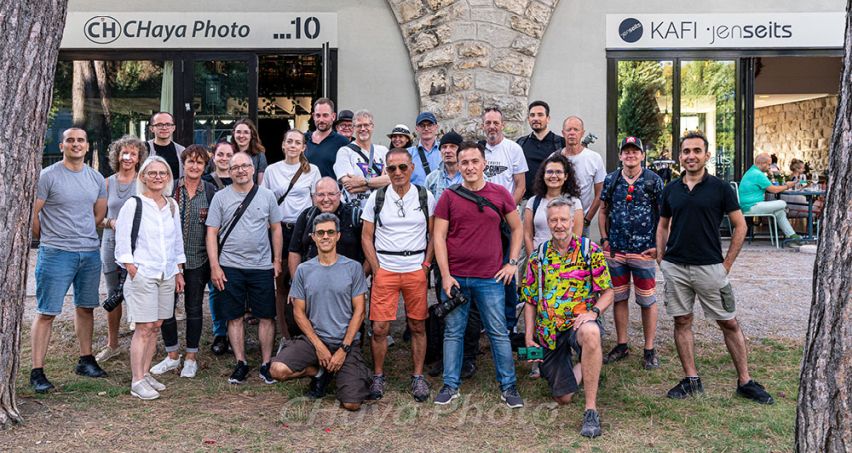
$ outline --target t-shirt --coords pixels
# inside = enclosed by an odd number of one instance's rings
[[[315,258],[300,264],[294,276],[290,290],[290,296],[306,301],[306,314],[318,337],[328,344],[340,344],[343,340],[350,321],[353,315],[352,298],[367,293],[367,285],[361,264],[338,254],[337,262],[329,266],[323,265]],[[355,340],[359,338],[360,334],[356,334]]]
[[[449,221],[447,240],[448,257],[450,272],[453,276],[481,278],[493,278],[501,267],[503,256],[500,226],[501,218],[495,211],[487,206],[480,212],[476,204],[463,198],[450,190],[445,190],[435,208],[435,217]],[[509,192],[501,186],[493,183],[488,183],[476,193],[490,201],[505,215],[515,210],[515,203]]]
[[[619,252],[638,253],[656,247],[656,228],[659,214],[659,205],[662,199],[663,184],[662,179],[650,170],[643,170],[633,184],[633,191],[628,193],[629,187],[620,169],[607,175],[600,197],[608,206],[609,227],[608,232],[609,243],[612,249]],[[611,200],[607,195],[612,189]],[[609,188],[615,183],[614,189]],[[631,199],[627,199],[629,194]]]
[[[598,183],[603,183],[606,176],[605,168],[602,157],[597,153],[587,148],[584,148],[578,155],[566,156],[573,164],[577,183],[579,187],[581,196],[581,202],[583,207],[584,213],[588,212],[594,200],[595,196],[594,185]]]
[[[107,191],[104,178],[95,170],[85,164],[81,171],[71,171],[60,161],[43,169],[38,180],[36,198],[45,202],[39,213],[40,235],[40,244],[71,252],[93,251],[99,249],[99,240],[95,225],[94,206],[98,200],[107,198]]]
[[[723,263],[719,227],[725,214],[739,210],[735,193],[730,185],[720,179],[705,172],[704,178],[690,191],[682,178],[674,180],[664,188],[660,213],[661,217],[671,218],[669,235],[663,259],[672,263],[691,265],[706,265]]]
[[[412,157],[412,162],[415,163],[410,182],[417,185],[425,186],[427,174],[441,167],[442,162],[442,158],[440,150],[440,143],[436,139],[431,149],[427,149],[423,147],[422,142],[418,141],[415,145],[408,148],[409,153]],[[427,172],[422,162],[420,155],[420,148],[429,166],[429,171]]]
[[[311,163],[309,172],[302,173],[297,181],[280,205],[282,221],[286,223],[295,223],[300,213],[312,205],[311,192],[314,185],[321,177],[318,168]],[[287,190],[293,177],[300,167],[302,163],[289,164],[284,161],[279,161],[269,166],[264,176],[261,186],[273,191],[277,201]]]
[[[320,171],[322,177],[330,177],[337,179],[333,167],[335,163],[337,154],[339,149],[349,143],[348,139],[333,130],[329,135],[318,144],[314,143],[311,138],[313,132],[309,132],[305,133],[306,147],[305,155],[310,163],[316,165]]]
[[[361,241],[362,223],[356,219],[352,208],[342,202],[334,213],[340,221],[340,238],[337,243],[337,254],[345,256],[359,263],[364,261],[363,251]],[[295,224],[289,245],[289,252],[297,253],[302,257],[302,261],[306,261],[318,255],[315,242],[305,231],[312,228],[311,222],[319,213],[319,208],[311,207],[302,212],[299,216]]]
[[[219,262],[221,266],[243,269],[272,269],[272,254],[268,231],[270,224],[281,222],[281,214],[274,195],[270,190],[258,186],[258,191],[229,236],[220,253]],[[206,226],[219,228],[220,240],[233,218],[234,213],[245,198],[248,193],[241,193],[234,190],[234,186],[229,186],[216,193],[210,206]]]
[[[545,198],[540,201],[538,209],[534,214],[533,221],[533,241],[535,248],[545,241],[551,239],[551,231],[550,231],[547,219],[547,205],[550,200],[551,199]],[[581,202],[578,198],[572,197],[567,198],[572,201],[574,210],[582,210]],[[536,197],[534,196],[528,200],[525,209],[533,210]]]
[[[548,158],[551,154],[564,148],[564,138],[555,134],[551,131],[548,131],[543,140],[539,140],[534,132],[526,136],[519,137],[516,141],[522,149],[527,163],[528,169],[526,175],[526,185],[525,198],[530,198],[534,195],[533,188],[535,177],[542,162]]]
[[[217,191],[226,186],[231,185],[233,181],[231,177],[218,177],[224,186],[220,188],[216,181],[214,177],[214,173],[208,173],[210,174],[202,175],[202,179],[213,184]]]
[[[485,179],[489,182],[497,184],[502,186],[508,190],[510,194],[514,193],[515,186],[514,175],[527,172],[528,168],[521,147],[511,140],[504,138],[501,142],[493,146],[486,143],[485,148],[485,156],[487,163],[485,170]]]
[[[384,170],[385,158],[388,150],[385,146],[373,144],[370,149],[360,149],[366,159],[349,146],[343,146],[338,151],[336,160],[334,166],[334,171],[339,181],[343,176],[352,175],[369,179],[381,175]],[[344,191],[349,200],[358,200],[363,208],[372,190],[373,189],[369,189],[365,192],[352,194]],[[370,165],[368,161],[371,157],[371,153],[373,165]],[[352,146],[358,146],[356,142],[352,142]]]
[[[159,145],[151,141],[155,151],[155,155],[163,158],[168,164],[172,172],[173,179],[177,180],[180,176],[180,160],[174,142],[170,142],[168,145],[164,146]]]
[[[375,223],[374,243],[380,267],[389,271],[399,273],[412,272],[420,269],[425,259],[425,251],[427,247],[427,232],[428,226],[426,217],[421,209],[417,187],[412,183],[405,195],[401,198],[391,186],[387,188],[383,205],[380,213],[381,225],[375,220],[375,213],[376,191],[370,196],[362,212],[361,218],[365,221]],[[379,253],[379,251],[391,251],[395,252],[420,250],[424,252],[407,256],[391,255]],[[434,214],[435,206],[435,198],[427,191],[427,208],[429,217]]]
[[[765,200],[765,191],[772,184],[768,177],[754,164],[743,176],[738,188],[740,205],[743,212],[747,212],[756,204]]]

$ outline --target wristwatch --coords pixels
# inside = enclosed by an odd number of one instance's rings
[[[596,306],[592,306],[589,311],[595,313],[598,319],[602,316],[601,315],[600,308],[599,310]]]
[[[518,266],[520,262],[518,259],[509,259],[508,262],[508,264],[514,266]]]
[[[583,222],[585,227],[586,226],[590,226],[591,220],[589,220],[584,217]]]
[[[347,355],[350,351],[351,349],[351,345],[343,344],[342,343],[341,348]]]
[[[610,242],[609,241],[608,237],[601,237],[600,242],[602,244],[606,242]]]

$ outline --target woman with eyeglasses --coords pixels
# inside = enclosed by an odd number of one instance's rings
[[[231,143],[235,153],[240,152],[245,152],[250,156],[255,169],[254,178],[254,182],[258,184],[262,183],[268,164],[265,154],[265,149],[261,141],[255,124],[249,119],[243,118],[235,123],[232,133]]]
[[[546,159],[539,168],[534,180],[533,191],[535,195],[527,201],[524,214],[524,240],[527,253],[529,253],[541,244],[551,238],[550,230],[548,225],[546,209],[548,201],[561,196],[566,196],[574,201],[574,222],[573,231],[576,236],[582,236],[583,226],[583,212],[580,200],[580,190],[576,182],[574,168],[571,162],[562,155],[556,154]]]
[[[156,347],[157,338],[163,321],[173,316],[175,292],[181,293],[184,287],[183,268],[186,259],[181,231],[180,213],[175,201],[170,198],[173,186],[173,176],[169,165],[162,157],[152,156],[143,163],[138,174],[136,190],[138,195],[128,200],[120,210],[116,223],[116,241],[115,260],[128,274],[123,289],[129,320],[137,324],[130,345],[131,379],[131,395],[146,400],[157,399],[166,387],[148,374]],[[133,226],[138,217],[138,229],[134,245]]]

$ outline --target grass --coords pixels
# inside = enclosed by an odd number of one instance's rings
[[[17,393],[26,424],[0,432],[2,450],[53,451],[91,449],[125,450],[238,451],[308,450],[433,451],[701,451],[792,451],[801,344],[769,339],[751,342],[750,371],[776,398],[775,406],[761,406],[734,396],[735,372],[723,344],[696,344],[696,355],[706,393],[701,397],[684,401],[667,400],[664,393],[682,377],[680,367],[670,339],[664,338],[658,347],[662,367],[655,371],[642,371],[639,350],[635,346],[629,359],[604,367],[598,404],[604,435],[594,441],[578,436],[583,410],[582,392],[569,406],[555,407],[544,381],[527,379],[528,365],[518,364],[519,389],[527,404],[522,410],[509,410],[500,401],[489,354],[479,358],[480,372],[461,387],[462,398],[448,407],[415,403],[408,393],[409,348],[401,342],[390,350],[387,362],[388,390],[384,399],[353,414],[340,410],[332,397],[316,402],[301,398],[307,381],[264,386],[256,376],[258,350],[248,351],[253,370],[249,385],[231,387],[226,380],[234,364],[231,357],[213,357],[205,336],[197,379],[180,379],[176,370],[160,379],[169,387],[158,401],[142,402],[129,395],[130,370],[126,353],[104,365],[111,377],[92,381],[72,374],[76,358],[72,322],[57,321],[45,370],[59,390],[48,395],[35,395],[28,386],[29,350],[24,349]],[[429,378],[437,392],[441,378]],[[25,328],[23,345],[30,345]],[[125,348],[129,337],[121,339]]]

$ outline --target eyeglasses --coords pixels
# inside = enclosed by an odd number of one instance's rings
[[[561,176],[565,174],[566,173],[562,170],[545,170],[544,174],[550,176],[552,175]]]
[[[366,124],[358,124],[354,125],[354,128],[357,129],[369,129],[373,127],[373,125],[372,123],[368,123]]]
[[[427,122],[429,121],[424,121],[416,126],[422,129],[431,129],[437,126],[435,123]]]
[[[399,199],[394,202],[395,204],[398,209],[398,216],[401,217],[405,217],[404,203],[402,199]]]
[[[341,122],[343,123],[339,123],[337,127],[341,129],[352,129],[353,127],[352,123],[350,122]]]
[[[232,165],[229,169],[229,170],[234,172],[247,171],[254,166],[250,164],[243,164],[241,165]]]
[[[151,127],[156,128],[168,128],[173,127],[176,125],[173,123],[155,123],[157,124],[152,124]]]
[[[333,229],[329,229],[331,230],[318,230],[314,231],[313,235],[317,237],[323,237],[328,236],[330,237],[336,235],[337,231]]]
[[[334,192],[320,192],[313,194],[318,198],[329,198],[334,197],[339,195],[341,193],[338,191]]]
[[[633,200],[633,193],[635,189],[634,185],[633,184],[629,184],[627,190],[627,194],[625,198],[626,201],[629,202]]]
[[[389,165],[385,167],[388,173],[395,173],[398,168],[401,172],[406,172],[409,168],[409,164],[401,164],[399,165]]]
[[[167,177],[169,173],[165,171],[148,171],[144,173],[150,178],[155,178],[160,177],[158,178],[163,178]]]

